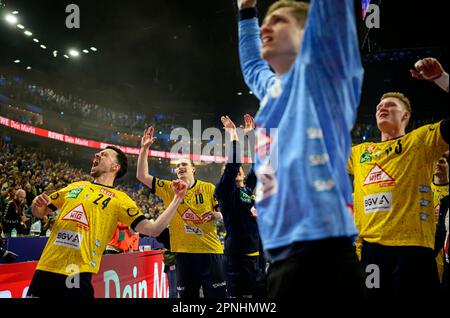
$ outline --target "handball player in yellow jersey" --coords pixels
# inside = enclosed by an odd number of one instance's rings
[[[94,178],[94,182],[84,181],[73,183],[49,196],[42,194],[33,200],[32,211],[34,216],[41,218],[53,211],[60,210],[50,236],[38,264],[28,292],[27,296],[40,298],[87,299],[94,297],[94,290],[91,281],[92,274],[98,273],[102,255],[119,221],[129,226],[137,232],[150,236],[157,236],[167,227],[177,208],[186,193],[187,186],[185,182],[178,180],[172,182],[171,186],[174,193],[173,200],[155,222],[147,220],[137,206],[128,195],[123,192],[116,190],[113,186],[115,179],[123,176],[127,170],[127,159],[125,155],[120,149],[110,146],[95,154],[90,174]]]
[[[221,217],[221,213],[216,211],[218,203],[214,196],[215,186],[211,183],[205,182],[195,178],[196,169],[190,159],[179,159],[176,165],[176,171],[177,177],[188,185],[188,189],[182,203],[179,206],[169,225],[170,245],[170,251],[176,253],[176,263],[177,289],[179,298],[198,298],[201,285],[205,298],[226,298],[226,286],[223,265],[223,248],[218,238],[216,226],[214,220]],[[167,207],[174,195],[169,181],[157,178],[149,174],[147,158],[150,146],[155,138],[153,134],[155,128],[151,127],[145,130],[142,140],[138,163],[137,179],[150,188],[152,192],[161,198]]]
[[[433,176],[434,164],[448,148],[449,134],[449,126],[448,119],[431,125],[426,125],[405,134],[405,131],[411,115],[411,106],[409,101],[403,94],[395,92],[383,95],[376,109],[377,126],[381,132],[381,142],[367,142],[353,147],[349,163],[349,172],[354,175],[354,186],[355,222],[360,232],[358,241],[362,243],[361,260],[367,271],[369,265],[378,265],[379,285],[372,284],[368,290],[368,297],[404,297],[421,295],[430,297],[438,291],[438,275],[433,251],[435,240],[436,223],[433,205],[433,195],[430,184]],[[448,92],[448,76],[435,59],[425,59],[416,63],[416,70],[411,71],[413,77],[431,80]],[[375,273],[370,269],[369,275]]]

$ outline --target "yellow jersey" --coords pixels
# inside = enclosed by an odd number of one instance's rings
[[[431,185],[431,186],[433,193],[433,204],[435,208],[439,205],[442,198],[449,195],[449,185],[448,183],[443,185],[437,185],[432,182]]]
[[[210,220],[211,214],[218,205],[218,203],[214,196],[215,186],[211,183],[195,180],[194,184],[187,192],[182,202],[179,206],[176,213],[172,219],[169,226],[171,252],[188,253],[200,253],[223,254],[223,248],[219,240],[217,233],[217,229],[214,220]],[[163,180],[154,177],[151,191],[162,199],[167,208],[175,195],[171,187],[171,181]]]
[[[73,183],[49,196],[51,200],[49,208],[53,210],[60,210],[45,248],[36,269],[66,275],[70,275],[80,272],[86,272],[97,273],[99,269],[102,255],[116,228],[117,222],[121,222],[133,228],[145,218],[142,212],[128,195],[111,187],[85,181]]]
[[[435,167],[434,164],[448,148],[440,133],[440,122],[432,125],[425,125],[401,137],[383,142],[368,142],[353,147],[348,166],[349,173],[354,175],[354,209],[355,223],[360,232],[360,238],[368,242],[391,246],[419,246],[434,248],[435,232],[435,221],[433,205],[433,195],[430,185]]]

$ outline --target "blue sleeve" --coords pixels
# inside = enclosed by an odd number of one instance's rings
[[[260,32],[257,18],[250,19],[244,19],[239,22],[239,51],[241,68],[245,82],[259,100],[261,100],[265,95],[267,90],[272,84],[275,78],[275,74],[270,68],[267,62],[262,59],[261,54],[261,47]]]
[[[342,0],[338,1],[320,0],[313,0],[309,10],[300,56],[301,63],[318,65],[322,66],[324,71],[330,76],[336,79],[348,78],[361,75],[362,71],[354,8],[354,0]]]

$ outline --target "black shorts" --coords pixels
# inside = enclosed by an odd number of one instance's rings
[[[79,278],[79,284],[76,283],[76,278],[50,272],[38,270],[36,270],[31,282],[27,293],[27,297],[36,298],[45,298],[78,300],[82,299],[85,300],[94,298],[94,289],[91,282],[92,274],[90,273],[80,273]],[[66,286],[76,286],[72,288]]]
[[[226,285],[223,267],[223,254],[209,254],[187,253],[176,253],[176,264],[177,290],[179,298],[186,298],[199,299],[199,294],[200,286],[203,286],[203,293],[205,298],[226,298]]]
[[[264,267],[262,267],[260,259],[262,256],[229,255],[225,255],[225,269],[227,289],[227,295],[231,298],[245,298],[264,297],[265,287],[265,278]]]
[[[331,299],[344,298],[350,301],[364,298],[364,283],[362,269],[357,257],[351,241],[347,238],[332,238],[316,241],[310,245],[306,242],[302,251],[283,260],[275,262],[269,267],[267,282],[268,286],[268,297],[273,298],[288,299],[297,301],[300,299],[309,299],[313,300],[320,299],[324,297]]]
[[[367,273],[367,279],[372,280],[371,288],[367,288],[367,295],[371,298],[402,297],[423,295],[423,297],[434,297],[437,293],[439,289],[439,278],[433,250],[430,248],[414,246],[386,246],[363,241],[361,255],[361,260],[363,267]],[[373,275],[374,270],[369,270],[368,266],[373,264],[379,267],[379,288],[373,284],[374,280],[368,276]]]

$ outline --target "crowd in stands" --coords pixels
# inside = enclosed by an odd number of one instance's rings
[[[74,167],[67,161],[55,161],[49,158],[47,154],[40,153],[35,149],[16,144],[9,142],[4,142],[3,137],[0,141],[1,154],[0,152],[0,183],[1,187],[0,208],[0,215],[2,215],[7,205],[15,196],[16,192],[20,189],[25,190],[25,198],[21,203],[20,210],[28,216],[26,222],[23,222],[21,229],[16,229],[19,234],[29,234],[31,224],[38,221],[31,216],[31,211],[28,210],[34,198],[38,195],[44,192],[50,194],[60,189],[73,182],[84,180],[88,180],[93,181],[92,177],[80,169]],[[159,213],[164,209],[160,200],[139,184],[120,184],[117,189],[125,192],[133,199],[148,218],[156,218]],[[43,229],[47,223],[51,223],[54,219],[55,215],[51,215],[50,218],[44,220]],[[40,234],[45,235],[45,230]]]

